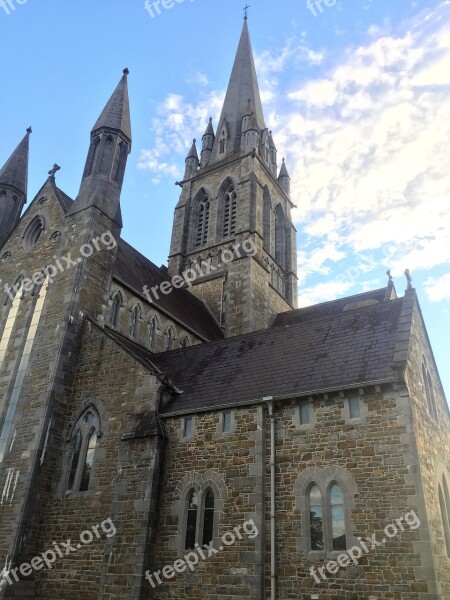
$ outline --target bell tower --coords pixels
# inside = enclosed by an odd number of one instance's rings
[[[267,328],[277,313],[297,307],[296,244],[296,232],[291,219],[290,179],[284,159],[279,173],[277,163],[277,152],[271,131],[266,128],[247,22],[245,19],[220,119],[215,134],[211,118],[202,139],[201,157],[199,161],[195,140],[186,160],[184,180],[178,183],[182,190],[175,212],[168,271],[174,276],[195,267],[199,276],[192,283],[191,292],[205,302],[223,327],[226,337]]]

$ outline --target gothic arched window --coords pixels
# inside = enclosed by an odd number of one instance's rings
[[[172,350],[173,344],[175,338],[175,334],[172,326],[169,326],[169,327],[166,333],[166,342],[165,347],[166,351]]]
[[[332,534],[332,542],[333,550],[346,550],[345,520],[344,507],[344,499],[342,491],[338,484],[334,483],[330,489],[331,522]]]
[[[122,183],[125,171],[126,162],[128,150],[127,144],[125,142],[121,142],[117,149],[116,166],[114,175],[114,179],[119,185]]]
[[[130,327],[129,329],[130,337],[135,338],[137,334],[138,322],[141,315],[141,310],[139,305],[137,304],[133,309],[131,314]]]
[[[194,549],[196,540],[197,516],[197,512],[198,508],[197,503],[197,493],[193,488],[189,495],[188,502],[187,519],[186,528],[185,545],[185,549]]]
[[[201,495],[201,491],[197,491],[193,488],[189,491],[188,499],[186,523],[185,545],[185,549],[193,549],[196,543],[200,543],[201,538],[201,545],[208,545],[212,543],[214,537],[215,503],[215,494],[209,486],[203,494],[201,503],[198,502]]]
[[[4,361],[14,325],[15,323],[22,295],[22,283],[18,283],[12,288],[17,290],[15,294],[10,308],[8,314],[2,335],[0,343],[0,370],[2,366]]]
[[[324,550],[324,531],[323,516],[322,495],[318,485],[312,485],[309,494],[309,502],[310,524],[310,530],[311,550]]]
[[[149,327],[148,347],[152,350],[154,349],[155,342],[158,323],[156,316],[153,316],[150,322]]]
[[[298,540],[299,548],[315,559],[327,558],[331,552],[345,550],[355,542],[352,533],[351,513],[355,506],[355,497],[358,492],[356,484],[348,471],[336,465],[331,465],[323,469],[312,467],[304,470],[298,477],[294,487],[294,493],[296,500],[296,507],[301,513],[303,536]]]
[[[237,194],[234,185],[229,186],[224,195],[223,202],[223,218],[222,237],[225,238],[229,237],[235,234],[236,227],[237,207]]]
[[[7,409],[2,428],[0,432],[0,462],[2,462],[7,445],[9,436],[10,435],[16,411],[21,395],[25,377],[41,317],[47,292],[48,284],[48,278],[46,277],[37,295],[31,321],[27,331],[25,344],[23,348],[16,374],[13,387],[7,405]]]
[[[100,173],[106,174],[110,173],[113,148],[114,143],[112,137],[108,136],[104,144],[103,153],[101,160],[100,169]]]
[[[433,386],[429,371],[427,371],[428,385],[431,403],[432,408],[433,412],[433,417],[437,420],[438,416],[437,413],[437,409]]]
[[[214,494],[210,488],[206,492],[204,499],[203,520],[203,524],[202,545],[208,544],[207,545],[211,544],[213,540],[214,522],[214,517],[215,501]]]
[[[179,497],[173,499],[172,514],[178,517],[178,523],[177,534],[173,540],[178,550],[182,551],[213,542],[218,542],[219,534],[220,517],[224,510],[224,503],[228,496],[227,487],[222,477],[215,471],[208,471],[200,472],[194,472],[186,473],[178,487],[181,492]],[[189,436],[184,443],[189,444],[193,436]],[[180,427],[180,433],[183,434],[183,427]]]
[[[444,537],[446,548],[447,555],[450,559],[450,527],[449,518],[447,513],[447,509],[445,500],[441,485],[439,484],[438,488],[439,502],[442,521],[444,533]]]
[[[271,208],[272,204],[270,195],[269,191],[266,186],[264,190],[263,199],[263,242],[264,248],[267,252],[271,253]]]
[[[67,493],[81,491],[79,492],[88,491],[91,477],[98,437],[100,434],[100,421],[96,412],[90,407],[82,416],[74,428],[71,442],[70,463],[70,467],[67,485]]]
[[[38,241],[44,229],[44,221],[43,216],[37,215],[30,223],[26,229],[23,237],[24,241],[24,249],[28,251],[34,247]]]
[[[275,259],[280,266],[284,269],[286,262],[286,244],[285,221],[285,216],[281,204],[278,204],[275,210]]]
[[[90,148],[86,164],[85,176],[89,176],[92,173],[97,156],[100,143],[100,136],[97,136],[90,146]]]
[[[197,218],[195,236],[195,241],[194,246],[199,247],[203,246],[207,243],[209,222],[210,210],[210,201],[206,195],[199,203],[197,209]]]
[[[422,374],[423,380],[429,415],[436,419],[437,419],[437,412],[436,405],[432,383],[427,366],[424,360],[422,363]]]
[[[120,292],[117,292],[114,297],[112,302],[110,316],[110,323],[113,327],[117,327],[118,321],[120,310],[122,304],[122,300]]]
[[[182,344],[181,344],[183,348],[185,348],[189,346],[190,344],[188,336],[185,335],[182,340]]]

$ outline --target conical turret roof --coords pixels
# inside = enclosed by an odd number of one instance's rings
[[[131,141],[131,125],[128,93],[127,76],[129,73],[128,69],[124,69],[122,78],[116,88],[96,122],[92,130],[93,132],[103,127],[120,131]]]
[[[30,126],[27,130],[26,134],[4,165],[0,170],[0,185],[10,186],[14,188],[19,192],[26,195],[27,191],[28,173],[29,145],[29,138],[32,131]]]

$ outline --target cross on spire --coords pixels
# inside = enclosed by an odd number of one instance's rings
[[[52,181],[55,181],[55,176],[56,172],[60,170],[60,166],[59,166],[56,164],[54,164],[52,168],[48,173]]]
[[[248,16],[248,10],[250,7],[250,5],[246,4],[246,5],[243,10],[244,10],[244,20],[247,20]]]

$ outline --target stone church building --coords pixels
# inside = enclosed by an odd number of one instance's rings
[[[245,20],[219,123],[208,122],[198,150],[195,142],[190,150],[175,212],[168,267],[155,265],[121,238],[121,188],[132,141],[126,71],[93,128],[78,196],[71,200],[56,184],[57,165],[26,209],[29,131],[0,171],[0,258],[1,264],[0,379],[0,597],[51,600],[234,599],[439,600],[450,599],[450,475],[449,412],[415,290],[408,272],[406,293],[398,297],[391,277],[384,288],[305,308],[297,309],[296,232],[291,216],[290,178],[284,161],[280,162],[272,133],[266,128],[248,30]]]

